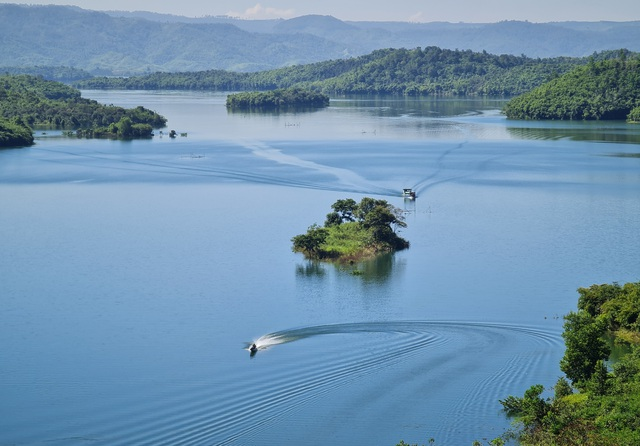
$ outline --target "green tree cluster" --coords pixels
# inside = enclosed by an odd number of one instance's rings
[[[109,105],[103,105],[93,100],[82,98],[79,90],[58,82],[45,80],[40,77],[25,75],[0,75],[0,117],[7,119],[16,119],[28,126],[69,130],[79,130],[78,135],[92,137],[99,136],[134,137],[150,135],[153,128],[160,128],[166,125],[166,119],[157,113],[140,106],[130,109]],[[128,122],[130,122],[130,128],[126,128]]]
[[[334,210],[327,215],[324,227],[316,224],[309,227],[307,233],[292,237],[293,251],[303,253],[306,257],[314,259],[329,259],[354,260],[375,255],[384,252],[392,252],[408,248],[410,243],[396,234],[397,229],[406,227],[402,211],[384,200],[365,197],[358,203],[352,199],[342,199],[337,201],[330,207]]]
[[[33,145],[34,140],[31,128],[28,126],[18,118],[11,120],[0,118],[0,148],[5,147],[21,147]]]
[[[609,119],[622,120],[637,120],[640,114],[637,109],[640,105],[640,59],[629,59],[626,52],[621,51],[620,57],[614,60],[605,60],[597,61],[592,57],[585,66],[577,67],[570,72],[509,101],[504,108],[504,112],[509,119],[556,120],[605,120]]]
[[[630,446],[640,444],[640,349],[640,341],[629,345],[629,352],[613,364],[608,363],[609,349],[605,338],[613,329],[616,333],[624,326],[638,334],[637,315],[640,310],[640,282],[620,286],[616,284],[595,285],[579,289],[578,311],[569,313],[565,318],[563,337],[566,345],[566,352],[560,363],[561,368],[572,383],[562,376],[557,382],[552,397],[542,398],[543,386],[535,385],[529,388],[522,397],[510,396],[500,401],[506,413],[517,420],[517,427],[504,437],[515,438],[522,445]]]
[[[638,106],[631,110],[628,116],[627,117],[627,121],[631,123],[640,123],[640,106]]]
[[[324,107],[329,105],[329,96],[314,91],[297,88],[290,88],[288,89],[279,89],[266,92],[246,92],[231,94],[227,96],[226,103],[227,108],[233,110],[262,109],[299,108],[315,108]]]

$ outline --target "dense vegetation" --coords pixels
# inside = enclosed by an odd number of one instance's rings
[[[123,138],[145,137],[151,135],[153,128],[163,127],[166,123],[166,119],[158,114],[143,107],[128,109],[111,105],[107,106],[92,100],[82,98],[79,90],[58,82],[48,81],[38,77],[25,75],[0,75],[0,118],[18,123],[24,126],[72,130],[76,130],[79,136],[92,137],[105,136]]]
[[[310,259],[340,260],[357,260],[383,253],[405,249],[409,247],[409,242],[398,236],[396,232],[397,228],[407,227],[401,210],[393,206],[386,201],[365,197],[358,204],[352,199],[342,199],[335,202],[331,207],[333,211],[327,215],[324,226],[312,225],[305,234],[298,235],[292,238],[294,252],[300,252]]]
[[[638,106],[631,110],[628,116],[627,115],[627,120],[632,123],[640,123],[640,106]]]
[[[623,285],[613,284],[594,285],[579,289],[578,311],[569,313],[565,318],[563,337],[566,345],[566,352],[559,365],[568,379],[560,378],[554,388],[553,396],[545,399],[541,396],[544,390],[543,385],[535,385],[529,388],[522,397],[510,396],[501,402],[506,412],[518,420],[519,428],[506,437],[513,436],[523,445],[630,446],[640,444],[640,348],[640,282]],[[628,353],[611,365],[607,362],[610,352],[608,340],[613,337],[616,341],[628,344]]]
[[[532,59],[524,56],[494,55],[483,52],[448,50],[435,47],[429,47],[422,49],[383,49],[355,58],[334,60],[253,73],[237,73],[215,70],[187,73],[155,73],[144,76],[124,78],[100,77],[75,83],[79,88],[156,89],[178,89],[227,91],[268,90],[293,87],[310,88],[328,94],[392,94],[415,95],[517,95],[528,91],[582,64],[586,64],[588,60],[581,58]]]
[[[619,119],[637,120],[639,112],[635,110],[633,115],[629,114],[640,105],[640,59],[629,59],[626,53],[622,51],[618,59],[598,61],[590,59],[587,65],[579,67],[560,77],[508,102],[503,112],[511,119],[552,119],[575,120]]]
[[[20,119],[8,120],[0,118],[0,147],[22,147],[32,145],[34,140],[31,128],[22,122]]]
[[[227,96],[226,103],[227,108],[233,110],[262,109],[275,109],[296,107],[313,108],[317,108],[324,107],[329,105],[329,97],[321,93],[297,88],[281,89],[265,92],[247,92],[231,94]]]

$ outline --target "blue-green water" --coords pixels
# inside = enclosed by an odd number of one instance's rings
[[[640,281],[640,127],[621,123],[533,123],[508,121],[498,113],[501,101],[453,100],[335,99],[327,110],[295,114],[226,114],[223,94],[84,92],[104,103],[147,106],[167,116],[171,128],[188,135],[172,139],[165,134],[143,142],[76,140],[41,131],[33,148],[0,151],[0,300],[0,390],[0,444],[158,444],[317,445],[334,444],[393,445],[402,440],[413,443],[460,444],[497,436],[509,426],[498,400],[537,383],[552,386],[561,374],[557,363],[562,355],[562,315],[575,308],[578,287],[594,283]],[[405,210],[408,226],[402,233],[412,248],[369,263],[346,267],[310,263],[290,250],[290,238],[323,219],[338,198],[380,197]],[[415,188],[419,199],[408,203],[399,196],[403,187]],[[252,358],[245,347],[256,340],[261,348]]]

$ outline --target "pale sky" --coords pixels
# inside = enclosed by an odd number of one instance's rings
[[[452,22],[487,23],[505,20],[527,20],[531,22],[572,21],[623,21],[640,20],[640,0],[421,0],[329,0],[315,1],[293,0],[198,0],[186,0],[166,2],[155,0],[56,0],[40,2],[0,1],[0,3],[75,5],[85,9],[102,11],[109,10],[138,11],[149,11],[193,17],[224,15],[253,19],[290,18],[310,14],[331,15],[341,20],[364,21],[400,21],[423,22],[443,21]]]

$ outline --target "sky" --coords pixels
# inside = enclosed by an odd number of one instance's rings
[[[311,14],[330,15],[342,20],[359,21],[449,22],[490,23],[505,20],[526,20],[532,22],[574,21],[623,21],[640,20],[640,0],[431,0],[323,0],[319,1],[291,0],[199,0],[183,0],[176,2],[166,2],[155,0],[53,0],[41,2],[0,1],[0,3],[73,5],[92,10],[150,11],[192,17],[226,15],[248,19],[290,18]]]

